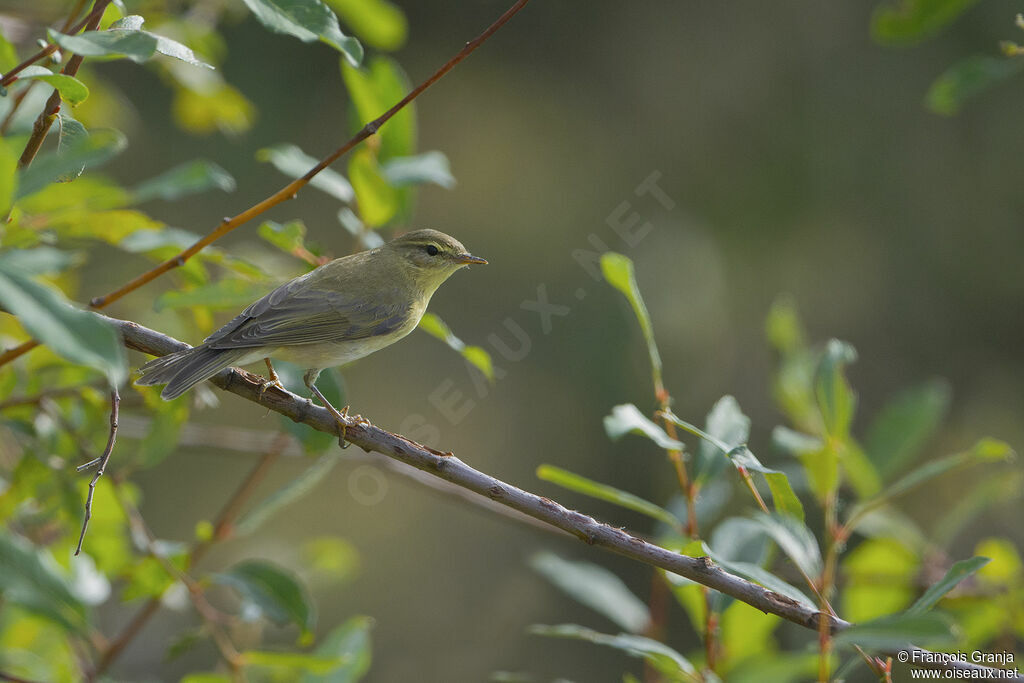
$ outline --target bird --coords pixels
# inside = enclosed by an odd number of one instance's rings
[[[350,363],[396,342],[408,335],[419,323],[436,289],[457,271],[472,264],[487,264],[487,260],[470,254],[460,241],[435,229],[419,229],[401,235],[379,247],[336,259],[285,283],[244,309],[240,314],[197,345],[150,361],[139,369],[138,385],[166,385],[159,396],[168,401],[177,398],[199,383],[210,378],[229,366],[265,361],[270,377],[260,387],[260,398],[269,387],[283,388],[270,359],[289,361],[305,368],[304,384],[341,424],[340,441],[343,445],[348,419],[347,407],[339,412],[321,393],[315,383],[323,369]]]

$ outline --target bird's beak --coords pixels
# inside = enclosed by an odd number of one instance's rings
[[[482,258],[466,253],[459,254],[454,257],[456,262],[462,265],[466,265],[475,264],[484,265],[488,264],[488,261]]]

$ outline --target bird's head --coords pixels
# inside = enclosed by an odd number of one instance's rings
[[[389,252],[398,257],[411,278],[426,289],[434,289],[459,269],[472,264],[488,264],[485,259],[471,255],[459,241],[452,237],[436,230],[422,229],[403,234],[382,247],[382,250]]]

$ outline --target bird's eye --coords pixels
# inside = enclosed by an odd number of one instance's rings
[[[428,255],[433,256],[438,255],[439,251],[438,247],[432,244],[425,245],[425,250]]]

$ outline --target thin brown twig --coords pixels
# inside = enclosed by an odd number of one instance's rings
[[[151,281],[165,272],[182,265],[191,257],[207,246],[253,218],[281,203],[292,198],[317,175],[361,142],[377,132],[385,123],[440,79],[482,44],[526,5],[529,0],[518,0],[515,4],[478,36],[465,44],[461,50],[392,107],[375,119],[367,124],[353,137],[322,160],[306,173],[269,197],[231,218],[225,218],[217,228],[180,253],[134,279],[120,288],[106,295],[92,299],[90,305],[95,308],[102,308]]]
[[[47,45],[5,73],[0,80],[0,87],[5,87],[16,81],[19,73],[27,67],[56,52],[60,47],[54,43],[48,43]],[[98,12],[94,6],[93,11],[76,24],[72,25],[70,23],[77,14],[81,11],[81,7],[85,5],[85,0],[79,0],[63,26],[60,32],[72,35],[86,27]],[[102,15],[105,5],[96,18],[97,24]]]
[[[10,108],[0,124],[0,135],[6,135],[12,121],[28,95],[39,83],[39,81],[33,81],[19,91],[11,101]],[[89,16],[84,18],[79,26],[72,28],[75,19],[85,6],[86,0],[76,0],[75,5],[60,29],[60,33],[75,34],[88,22]],[[46,48],[54,48],[45,54],[40,50],[31,61],[23,62],[19,70],[4,73],[4,80],[9,76],[12,83],[16,78],[17,74],[28,66],[56,50],[57,45],[50,43]]]
[[[30,165],[38,152],[61,108],[61,96],[58,90],[54,89],[43,110],[37,118],[34,124],[32,133],[18,162],[18,167],[23,169]],[[102,17],[104,10],[111,0],[96,0],[93,10],[86,19],[85,30],[93,30],[97,28]],[[71,57],[60,73],[70,76],[76,75],[84,59],[81,55],[76,54]]]
[[[708,557],[688,557],[645,541],[622,530],[502,481],[471,467],[453,455],[445,455],[369,423],[353,421],[346,429],[346,440],[366,450],[377,452],[516,510],[570,534],[591,545],[679,575],[735,598],[762,611],[815,631],[824,619],[833,633],[850,628],[850,623],[724,571]],[[339,423],[326,409],[286,390],[274,388],[264,392],[262,377],[236,368],[229,368],[211,378],[214,384],[224,390],[320,431],[333,435],[339,435]],[[119,329],[127,346],[149,354],[163,356],[189,347],[176,339],[129,321],[105,318]],[[944,661],[933,653],[917,648],[906,648],[911,662],[932,662],[918,666],[973,672],[976,678],[990,673],[990,668],[968,662]]]
[[[453,57],[397,103],[380,116],[367,124],[351,139],[322,160],[302,177],[290,183],[269,197],[233,217],[225,218],[214,230],[180,253],[137,277],[121,287],[103,296],[93,298],[89,303],[93,308],[101,309],[169,271],[183,265],[186,261],[204,248],[250,220],[285,201],[296,197],[299,190],[309,183],[311,179],[361,142],[378,131],[380,127],[479,47],[526,5],[529,0],[519,0],[481,34],[469,42]],[[0,354],[0,366],[7,364],[39,345],[37,341],[31,339]]]
[[[77,471],[80,472],[96,466],[96,471],[89,484],[85,507],[84,517],[75,555],[80,555],[90,519],[92,515],[92,507],[96,484],[104,473],[115,444],[118,426],[118,420],[120,397],[116,387],[111,390],[111,404],[109,436],[106,446],[101,456],[85,464],[78,466]]]

